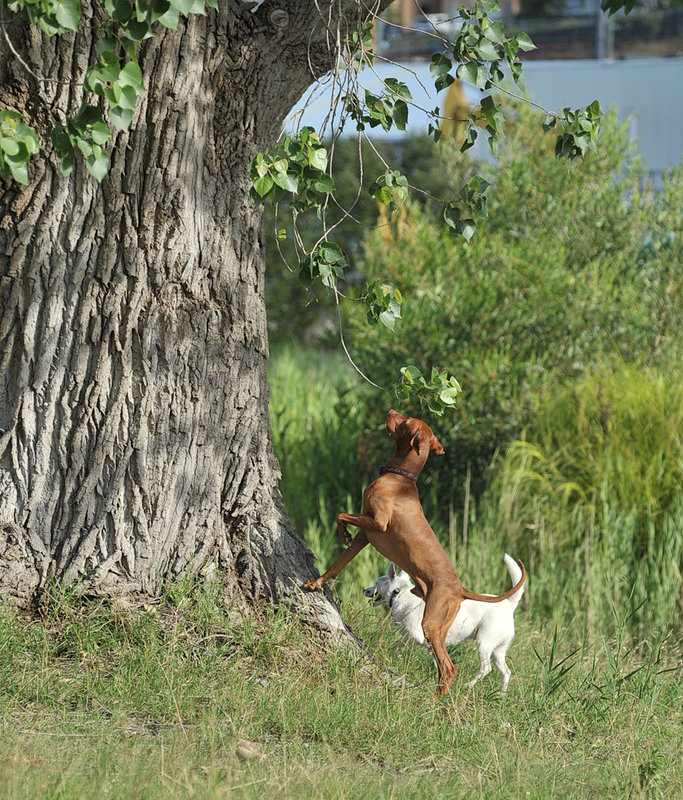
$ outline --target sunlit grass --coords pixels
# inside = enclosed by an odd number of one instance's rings
[[[682,691],[677,650],[668,642],[625,642],[618,618],[593,644],[577,642],[570,631],[534,626],[522,607],[518,612],[518,632],[509,657],[513,676],[507,696],[500,696],[495,675],[470,690],[464,685],[478,667],[475,648],[465,645],[452,650],[459,671],[451,694],[443,700],[436,697],[434,668],[425,650],[412,648],[399,652],[397,633],[384,610],[368,607],[360,596],[346,603],[345,614],[373,652],[374,661],[354,649],[322,652],[293,618],[281,612],[241,621],[234,619],[218,593],[207,590],[176,594],[173,605],[117,611],[57,597],[58,612],[38,619],[4,613],[0,616],[0,713],[4,724],[0,747],[0,783],[3,799],[26,798],[347,797],[376,796],[413,798],[454,797],[677,797],[683,789],[680,749]]]

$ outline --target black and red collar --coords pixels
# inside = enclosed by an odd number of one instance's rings
[[[387,473],[392,473],[400,475],[410,479],[414,482],[417,482],[418,475],[407,470],[405,470],[399,467],[393,467],[385,465],[379,468],[380,475]]]

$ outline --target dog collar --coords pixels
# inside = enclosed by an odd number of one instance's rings
[[[418,475],[416,474],[398,467],[392,467],[384,465],[379,468],[380,475],[387,473],[394,473],[408,478],[414,482],[417,482]]]

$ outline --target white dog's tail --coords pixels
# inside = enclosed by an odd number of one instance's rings
[[[513,587],[519,582],[522,576],[522,571],[519,565],[509,554],[505,553],[504,558],[505,563],[509,572]],[[525,583],[519,589],[519,590],[509,597],[508,600],[514,610],[516,608],[523,594]]]

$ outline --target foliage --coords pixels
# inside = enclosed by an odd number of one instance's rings
[[[205,13],[204,0],[138,0],[104,0],[105,16],[98,22],[97,59],[89,68],[84,79],[89,100],[52,129],[51,140],[63,173],[68,176],[80,151],[91,174],[100,182],[107,172],[109,157],[106,147],[114,127],[126,131],[132,123],[134,109],[145,88],[138,59],[138,47],[160,27],[176,28],[180,14]],[[277,203],[285,197],[291,210],[299,274],[306,283],[320,281],[339,304],[338,285],[351,261],[339,241],[332,239],[326,208],[334,202],[335,182],[327,150],[316,132],[307,127],[284,137],[275,147],[256,154],[250,165],[253,201]],[[501,21],[492,17],[501,11],[498,0],[477,0],[472,9],[460,8],[461,23],[454,41],[433,57],[431,69],[437,91],[443,90],[458,77],[467,79],[483,90],[502,87],[508,73],[520,90],[524,88],[519,52],[535,48],[527,34],[507,35]],[[343,66],[334,76],[347,87],[337,95],[340,106],[339,127],[332,134],[336,139],[349,119],[361,135],[371,128],[406,130],[412,96],[406,84],[394,76],[383,79],[380,93],[361,88],[358,78],[364,69],[373,65],[370,22],[367,18],[337,46]],[[556,155],[571,158],[582,155],[593,142],[602,116],[597,100],[585,110],[565,110],[560,116],[547,111],[543,126],[548,131],[559,119],[565,123],[557,140]],[[12,10],[50,35],[78,30],[81,15],[80,0],[2,0]],[[486,216],[488,182],[475,175],[454,199],[444,201],[443,218],[452,231],[468,240]],[[478,113],[469,115],[463,150],[471,147],[478,133],[476,125],[483,121],[494,155],[505,123],[500,102],[492,95],[484,95]],[[371,196],[385,203],[387,216],[390,221],[408,195],[408,179],[387,163],[383,171],[369,186]],[[366,307],[368,319],[393,329],[399,318],[400,293],[379,308],[376,287],[391,284],[385,277],[355,296]],[[318,237],[309,249],[297,229],[297,216],[314,210],[322,225]],[[429,401],[423,388],[414,398],[438,414],[443,406],[437,401]],[[440,110],[430,112],[433,137],[440,137]],[[403,380],[400,390],[405,394],[413,385]],[[279,229],[277,238],[287,238],[286,229]],[[216,8],[216,0],[207,3]]]
[[[445,497],[460,497],[468,464],[472,467],[475,495],[483,489],[490,460],[525,428],[532,408],[532,398],[541,392],[551,392],[598,363],[640,362],[672,366],[680,363],[683,314],[681,299],[681,170],[667,177],[665,193],[655,197],[639,190],[639,166],[625,131],[612,116],[606,120],[602,148],[569,167],[553,159],[548,144],[530,132],[524,111],[520,110],[515,136],[488,178],[496,185],[490,201],[492,210],[481,233],[467,247],[456,246],[429,212],[411,209],[400,236],[388,237],[377,230],[365,242],[366,276],[385,275],[404,293],[403,322],[399,337],[356,325],[351,348],[361,368],[384,385],[403,363],[432,364],[456,376],[463,389],[456,413],[439,424],[452,481],[440,489]],[[381,417],[389,401],[385,394],[367,392],[367,417]],[[403,410],[417,410],[407,403]]]
[[[330,161],[315,132],[305,126],[298,134],[285,136],[278,146],[257,155],[250,164],[253,183],[252,196],[256,201],[277,203],[285,197],[292,212],[290,237],[294,240],[300,272],[308,285],[318,278],[335,296],[335,303],[339,303],[338,285],[344,278],[344,269],[351,264],[340,244],[331,245],[331,234],[338,223],[327,221],[327,210],[334,200],[335,184]],[[472,9],[459,8],[459,30],[453,42],[444,42],[444,51],[433,55],[430,70],[438,94],[458,78],[466,80],[485,91],[495,89],[509,92],[504,84],[508,72],[517,88],[525,90],[519,52],[535,48],[527,34],[506,35],[502,21],[491,16],[501,11],[498,0],[476,0]],[[366,28],[348,41],[342,56],[348,91],[340,94],[342,110],[333,138],[337,140],[349,119],[354,122],[361,142],[367,128],[383,127],[384,131],[405,130],[413,98],[407,86],[395,77],[384,78],[380,94],[361,89],[358,78],[363,69],[373,64]],[[574,159],[594,147],[602,115],[599,103],[595,101],[585,109],[565,109],[560,115],[547,111],[541,125],[546,132],[561,123],[555,149],[557,157]],[[454,198],[444,202],[442,216],[451,231],[469,241],[487,215],[486,180],[475,174]],[[496,156],[505,121],[500,102],[494,94],[483,95],[478,111],[467,116],[465,139],[460,148],[463,152],[472,147],[478,134],[477,124],[484,126],[491,150]],[[384,204],[388,223],[407,199],[409,183],[406,177],[386,163],[384,173],[370,183],[369,194]],[[413,398],[421,407],[441,416],[443,408],[437,397],[442,388],[441,382],[427,384],[402,380],[399,385],[392,381],[396,392],[408,396],[419,387]],[[314,210],[321,223],[321,230],[314,244],[309,249],[298,229],[298,214]],[[367,319],[380,322],[393,331],[399,315],[371,312]],[[430,112],[430,132],[437,141],[441,135],[439,107]],[[365,302],[374,294],[369,284],[355,299]],[[287,228],[278,230],[278,239],[287,238]],[[335,247],[333,261],[325,256]],[[433,386],[437,394],[431,395],[428,387]],[[377,274],[382,284],[390,282]],[[310,147],[312,136],[317,146]]]
[[[593,619],[606,596],[652,628],[672,623],[678,612],[679,591],[683,581],[683,438],[683,393],[678,374],[670,375],[624,366],[616,369],[599,369],[563,390],[540,398],[529,419],[524,440],[511,443],[495,478],[492,496],[498,498],[502,523],[519,549],[537,548],[538,562],[550,561],[546,568],[555,569],[560,559],[581,578],[581,604]],[[553,539],[550,551],[540,543],[545,529]]]
[[[327,205],[326,212],[331,240],[343,243],[349,266],[339,286],[345,293],[353,287],[360,293],[368,290],[359,271],[362,237],[376,226],[394,229],[402,224],[405,194],[400,191],[391,220],[385,220],[378,202],[387,202],[389,188],[393,196],[401,176],[406,179],[413,196],[412,202],[438,209],[440,205],[434,198],[449,196],[453,183],[466,183],[471,175],[471,167],[463,163],[444,165],[444,149],[426,135],[407,135],[399,143],[385,140],[373,144],[347,137],[324,143],[334,176],[336,204]],[[319,283],[310,284],[304,290],[298,281],[292,280],[292,273],[299,270],[299,256],[292,221],[293,210],[283,197],[276,208],[269,204],[265,206],[267,290],[271,342],[306,340],[317,333],[333,313],[335,318],[334,299]],[[317,218],[299,214],[296,229],[306,251],[312,250],[321,235]],[[392,164],[394,168],[387,173],[386,164]]]
[[[27,164],[32,154],[36,153],[40,146],[35,132],[21,121],[21,117],[18,113],[7,110],[0,110],[0,177],[7,178],[11,175],[14,179],[23,184],[28,184],[28,173]]]
[[[90,173],[100,182],[108,170],[109,157],[104,147],[111,137],[112,127],[126,131],[130,126],[137,100],[145,90],[138,58],[138,46],[156,32],[155,22],[166,28],[177,29],[180,14],[205,14],[205,0],[138,0],[134,3],[129,0],[104,0],[103,5],[106,15],[98,24],[98,37],[95,47],[97,59],[88,69],[85,78],[86,91],[102,98],[107,103],[93,102],[83,103],[79,108],[53,127],[51,138],[63,175],[69,175],[73,168],[77,152],[81,152]],[[80,0],[6,0],[7,8],[39,28],[48,37],[78,30],[81,16]],[[37,152],[38,135],[26,125],[37,145],[29,154]],[[27,184],[28,177],[24,170],[19,178],[14,178]],[[206,5],[216,8],[217,0],[206,0]],[[0,175],[6,177],[0,160]],[[108,113],[108,123],[102,110]]]
[[[448,375],[445,370],[440,371],[433,367],[429,382],[416,366],[401,368],[402,379],[397,391],[398,398],[410,402],[423,393],[424,397],[421,405],[437,416],[441,416],[444,408],[451,408],[455,406],[457,397],[461,390],[460,383],[453,377]]]

